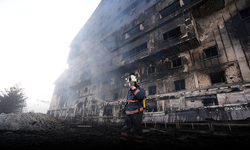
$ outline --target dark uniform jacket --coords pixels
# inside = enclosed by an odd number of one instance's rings
[[[128,115],[136,113],[143,111],[142,103],[144,98],[145,98],[145,92],[143,88],[136,88],[136,89],[132,91],[132,90],[129,91],[127,97],[127,101],[128,103],[126,107],[126,114]]]

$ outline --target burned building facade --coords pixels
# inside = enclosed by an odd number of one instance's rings
[[[62,118],[79,115],[84,117],[93,116],[99,117],[108,116],[121,116],[120,107],[126,100],[128,88],[124,79],[129,75],[133,74],[138,77],[140,86],[146,90],[148,110],[143,111],[145,115],[161,114],[163,119],[173,111],[186,111],[192,109],[222,107],[243,104],[245,108],[249,109],[250,93],[250,13],[250,0],[244,0],[102,0],[98,7],[87,22],[72,41],[68,59],[69,68],[57,79],[48,114]],[[250,117],[249,110],[243,118]]]

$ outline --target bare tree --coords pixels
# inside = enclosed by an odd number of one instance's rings
[[[21,88],[20,89],[20,84],[15,84],[15,85],[11,87],[8,89],[5,88],[4,91],[1,91],[0,96],[0,113],[18,113],[22,112],[24,107],[26,107],[26,100],[27,98],[23,90],[25,89]]]

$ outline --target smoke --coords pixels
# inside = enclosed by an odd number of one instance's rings
[[[65,102],[63,107],[71,107],[80,100],[87,96],[92,95],[93,97],[107,101],[126,100],[126,95],[127,87],[124,86],[126,76],[130,74],[140,73],[140,70],[134,70],[135,66],[129,65],[123,65],[124,63],[123,53],[132,50],[145,42],[145,37],[136,41],[131,41],[131,39],[124,39],[124,33],[128,32],[132,38],[134,32],[139,32],[145,28],[140,22],[133,22],[133,19],[140,15],[143,11],[153,5],[157,1],[149,1],[151,2],[131,0],[130,2],[126,1],[107,1],[103,0],[92,15],[87,22],[81,29],[70,45],[71,48],[68,61],[69,65],[68,77],[69,79],[68,87],[66,88],[57,95],[58,97],[64,93],[68,94],[60,97]]]

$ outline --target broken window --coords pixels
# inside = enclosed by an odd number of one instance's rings
[[[123,34],[123,38],[124,40],[138,33],[142,30],[144,30],[144,23],[142,23],[138,25],[127,32],[128,33]]]
[[[181,35],[180,26],[178,26],[178,27],[171,30],[163,34],[164,40],[164,41],[177,36],[180,35]]]
[[[184,79],[182,80],[174,81],[175,87],[176,92],[177,91],[183,90],[187,89],[185,87],[185,80]]]
[[[132,55],[145,50],[147,49],[147,43],[144,43],[140,45],[124,53],[123,54],[123,59],[131,56]]]
[[[148,88],[149,94],[149,95],[153,95],[156,94],[156,86],[151,86]]]
[[[162,18],[163,16],[163,18],[169,15],[175,11],[177,10],[184,5],[185,5],[191,2],[192,0],[178,0],[178,1],[165,8],[159,12]],[[181,3],[179,2],[181,1]]]
[[[153,66],[154,67],[149,67],[148,70],[148,74],[156,73],[155,72],[155,67]]]
[[[172,68],[180,66],[182,66],[182,59],[181,58],[177,58],[179,59],[172,60]]]
[[[250,8],[246,8],[246,9],[239,11],[239,13],[241,17],[241,19],[244,19],[250,16]]]
[[[118,100],[118,93],[115,93],[113,96],[113,100],[116,100],[114,101]]]
[[[224,83],[226,81],[225,78],[224,72],[220,72],[215,74],[210,74],[211,82],[213,84],[220,83]]]
[[[219,55],[218,51],[216,46],[212,46],[214,47],[211,47],[207,49],[204,50],[205,59],[206,58],[208,58]]]

